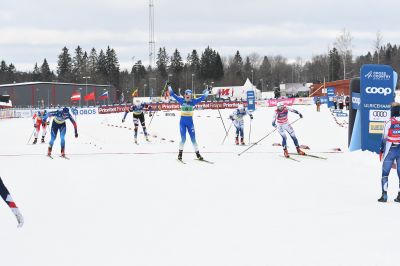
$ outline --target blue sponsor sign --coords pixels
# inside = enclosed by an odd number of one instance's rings
[[[352,95],[351,99],[352,103],[352,109],[357,110],[361,109],[360,108],[361,101],[361,97],[360,93],[357,93],[353,92]]]
[[[253,91],[247,91],[247,109],[250,111],[254,111],[255,109],[255,92]]]
[[[363,65],[361,69],[360,78],[360,103],[359,110],[361,113],[361,149],[379,153],[384,124],[385,122],[381,121],[374,116],[374,111],[383,112],[390,110],[391,104],[394,100],[394,85],[397,81],[397,76],[391,66],[383,65]]]
[[[328,97],[326,96],[321,96],[323,97],[319,96],[315,96],[314,99],[314,103],[316,103],[318,97],[319,99],[321,104],[327,104],[328,102]]]
[[[328,104],[328,108],[332,107],[334,106],[334,102],[333,101],[335,96],[335,92],[336,88],[334,87],[328,87],[327,90]]]

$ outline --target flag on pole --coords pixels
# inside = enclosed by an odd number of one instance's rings
[[[71,99],[71,102],[75,101],[79,101],[81,98],[81,96],[80,91],[76,90],[77,91],[74,91],[70,99]]]
[[[104,100],[109,98],[108,93],[108,91],[105,91],[104,93],[99,96],[98,100]]]
[[[139,96],[138,91],[138,89],[137,89],[133,91],[132,96],[133,97],[138,97]]]
[[[93,92],[90,93],[84,96],[84,100],[86,101],[93,100],[94,102],[95,98],[95,93]]]

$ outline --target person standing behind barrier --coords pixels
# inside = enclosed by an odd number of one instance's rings
[[[317,112],[320,112],[321,101],[319,96],[318,98],[317,96],[316,101],[316,108]]]
[[[333,98],[334,109],[337,110],[337,95],[334,95]]]
[[[350,101],[350,97],[348,96],[346,96],[345,101],[346,110],[349,110]]]
[[[344,96],[343,94],[339,96],[338,95],[338,99],[339,109],[342,110],[343,110],[344,106]]]

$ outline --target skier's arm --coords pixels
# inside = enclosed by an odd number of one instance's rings
[[[69,119],[73,125],[74,127],[75,134],[75,138],[76,138],[78,137],[77,124],[75,120],[73,118],[71,114],[69,114]]]
[[[287,107],[287,110],[294,113],[298,114],[300,117],[301,118],[304,116],[298,111],[292,108]]]
[[[170,96],[174,98],[178,103],[182,105],[184,102],[184,98],[177,96],[172,89],[172,87],[170,86],[168,86],[168,90],[170,94]]]
[[[278,113],[274,112],[272,124],[273,127],[276,127],[276,122],[277,114]]]
[[[391,124],[390,120],[385,124],[384,131],[382,137],[380,151],[379,157],[380,155],[380,161],[382,161],[382,158],[385,153],[386,143],[388,135],[388,134]]]
[[[194,105],[196,105],[207,98],[209,93],[209,91],[208,90],[204,90],[203,93],[203,95],[201,97],[194,99],[193,100]]]
[[[0,179],[0,195],[2,198],[12,211],[16,217],[16,218],[18,222],[18,227],[22,227],[24,222],[24,221],[23,217],[18,208],[14,202],[8,190],[5,186],[1,178]]]

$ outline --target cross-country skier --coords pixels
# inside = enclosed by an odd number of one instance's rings
[[[127,115],[130,111],[131,112],[133,113],[134,131],[134,140],[137,145],[137,139],[139,123],[139,121],[141,125],[147,142],[148,141],[149,141],[148,135],[145,123],[145,120],[144,111],[150,110],[151,108],[152,107],[145,103],[143,103],[138,99],[136,99],[133,105],[126,109],[124,116],[122,120],[122,123],[124,123]]]
[[[397,166],[397,173],[400,181],[400,103],[393,103],[391,110],[391,116],[390,120],[386,122],[382,139],[381,145],[380,156],[380,160],[383,161],[382,166],[382,176],[381,183],[382,193],[381,198],[378,199],[379,202],[387,202],[388,177],[392,167],[392,163],[396,162]],[[400,188],[399,192],[395,201],[400,203]]]
[[[178,160],[182,160],[182,156],[184,145],[186,141],[186,132],[188,132],[192,142],[196,155],[199,160],[203,160],[203,158],[200,154],[197,143],[195,134],[195,130],[193,120],[193,113],[195,105],[196,105],[207,98],[209,93],[209,90],[204,90],[202,96],[198,98],[192,99],[192,91],[189,89],[185,90],[184,97],[180,97],[175,94],[172,89],[169,82],[168,84],[167,82],[169,94],[180,104],[181,108],[180,129],[181,139],[180,143],[179,148]]]
[[[34,137],[33,145],[37,143],[38,136],[40,131],[40,127],[42,127],[42,133],[41,142],[43,143],[46,141],[44,140],[47,132],[47,125],[49,125],[49,123],[47,120],[47,111],[45,110],[41,110],[37,112],[36,111],[32,118],[33,120],[35,130],[36,128],[34,135],[35,139]]]
[[[242,105],[244,104],[239,104],[238,108],[231,114],[229,118],[232,120],[234,125],[236,129],[236,134],[235,141],[236,145],[239,145],[239,134],[240,136],[240,141],[241,145],[245,145],[244,138],[244,116],[249,115],[251,120],[252,118],[253,120],[253,115]]]
[[[285,106],[283,102],[278,102],[277,104],[277,108],[274,113],[272,124],[273,127],[277,127],[278,132],[279,132],[282,137],[282,143],[284,154],[285,157],[289,157],[289,154],[287,148],[287,139],[285,131],[290,135],[296,147],[297,153],[301,155],[305,155],[305,153],[300,149],[298,140],[292,127],[289,123],[288,119],[288,115],[289,111],[298,114],[301,118],[303,117],[301,113],[294,109]]]
[[[16,217],[18,223],[18,227],[22,227],[24,223],[24,219],[17,206],[13,200],[8,190],[5,186],[1,178],[0,179],[0,195],[2,198],[12,211],[13,213]]]
[[[53,117],[53,121],[51,127],[51,139],[49,143],[48,152],[48,156],[51,156],[53,144],[57,136],[58,131],[60,131],[61,145],[61,156],[65,158],[65,144],[66,124],[66,120],[69,119],[73,125],[74,126],[75,134],[75,138],[78,138],[77,125],[75,121],[70,113],[68,108],[66,107],[61,110],[54,111],[48,113],[48,117]]]

